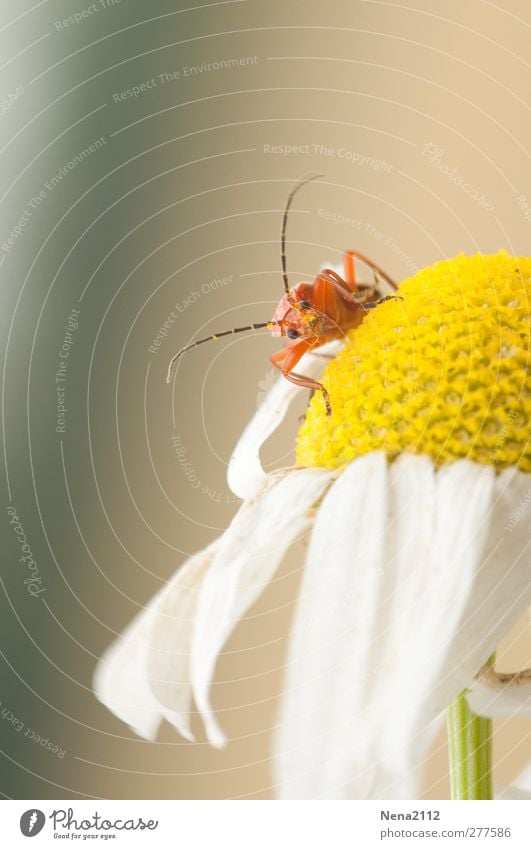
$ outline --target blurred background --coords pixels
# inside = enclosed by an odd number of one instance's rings
[[[223,753],[209,748],[196,721],[197,745],[186,743],[166,724],[155,744],[140,740],[93,697],[92,671],[105,648],[187,557],[224,530],[239,504],[226,485],[226,464],[240,433],[275,378],[267,357],[279,347],[267,332],[244,334],[201,347],[182,360],[172,387],[165,384],[168,359],[182,344],[215,331],[269,319],[282,292],[278,234],[286,196],[293,183],[308,171],[325,175],[298,194],[287,228],[290,281],[312,280],[321,265],[339,261],[345,247],[363,251],[400,281],[427,264],[463,251],[529,253],[531,206],[527,144],[529,137],[529,4],[523,0],[475,0],[300,2],[237,0],[192,5],[168,0],[40,0],[2,1],[0,28],[2,51],[0,110],[1,198],[2,482],[4,497],[1,641],[2,795],[14,798],[271,798],[270,742],[298,576],[296,552],[237,629],[218,666],[213,698],[232,742]],[[502,721],[495,728],[496,782],[508,783],[531,759],[530,723]],[[290,464],[303,397],[263,453],[269,468]],[[425,797],[448,798],[445,741],[441,734],[426,769]],[[518,669],[531,661],[530,627],[527,620],[506,640],[499,668]],[[25,536],[36,585],[31,596],[7,509],[15,510]]]

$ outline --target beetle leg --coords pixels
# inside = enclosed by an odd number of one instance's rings
[[[379,305],[385,302],[393,300],[404,300],[403,296],[397,295],[388,295],[383,297],[376,300],[370,299],[366,302],[361,302],[362,307],[367,310],[376,308]]]
[[[351,295],[352,291],[346,282],[339,274],[332,269],[326,268],[320,272],[319,276],[328,280],[328,282],[340,290],[345,292]]]
[[[333,321],[337,311],[336,301],[338,296],[351,305],[354,301],[353,294],[348,288],[343,280],[336,274],[329,269],[324,269],[317,277],[313,285],[312,307],[318,312],[327,316]]]
[[[356,251],[345,251],[344,256],[344,260],[345,280],[352,291],[356,291],[357,287],[355,268],[355,260],[358,259],[368,267],[382,279],[392,288],[396,290],[398,287],[395,281],[375,263],[362,254]]]
[[[288,352],[292,346],[291,345],[287,345],[276,352],[270,356],[270,361],[276,368],[281,369],[282,367],[281,363],[287,355]]]
[[[355,290],[350,289],[346,282],[335,272],[331,269],[325,268],[320,273],[314,284],[319,290],[325,282],[332,285],[338,294],[344,298],[349,304],[354,303],[363,302],[370,299],[374,299],[377,295],[377,289],[373,286],[369,284],[359,284]],[[315,287],[314,289],[314,304],[315,302]]]
[[[351,291],[356,291],[357,285],[354,253],[350,251],[345,251],[343,259],[344,271],[344,278]]]
[[[322,393],[326,408],[326,414],[331,415],[331,407],[328,393],[325,387],[316,380],[294,372],[292,370],[296,365],[304,354],[316,346],[316,339],[304,339],[292,345],[289,345],[272,355],[270,359],[273,364],[280,369],[283,376],[288,380],[296,385],[313,390],[317,390]]]
[[[329,395],[325,387],[317,381],[294,372],[286,372],[282,368],[282,373],[288,380],[296,385],[313,390],[319,390],[322,394],[326,409],[326,415],[330,417],[332,410]]]
[[[397,295],[388,295],[379,299],[378,304],[391,300],[404,300],[403,296]]]

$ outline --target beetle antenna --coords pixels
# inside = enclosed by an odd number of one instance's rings
[[[288,197],[283,217],[281,235],[281,253],[282,275],[285,293],[289,294],[289,286],[287,273],[285,244],[286,242],[286,232],[288,215],[294,196],[301,187],[314,180],[323,177],[323,174],[316,174],[303,177],[294,187],[291,191]]]
[[[257,330],[272,326],[270,321],[263,323],[254,323],[247,326],[216,333],[187,345],[180,349],[172,358],[169,364],[167,374],[166,383],[170,383],[171,381],[172,370],[175,363],[180,356],[191,349],[206,342],[213,341],[225,336],[251,330]]]

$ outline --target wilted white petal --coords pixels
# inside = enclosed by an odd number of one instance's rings
[[[516,785],[496,785],[494,791],[494,798],[498,800],[531,800],[531,791],[521,789]]]
[[[516,780],[516,784],[519,788],[531,793],[531,763],[529,763]]]
[[[489,680],[487,684],[482,681],[476,681],[471,688],[467,695],[467,701],[472,711],[479,715],[490,717],[518,718],[531,717],[531,680],[523,681],[518,683],[496,682]]]
[[[221,543],[219,539],[187,561],[170,581],[155,605],[152,628],[150,634],[148,654],[148,677],[152,691],[159,703],[164,717],[187,739],[194,740],[190,727],[192,692],[190,669],[190,656],[193,630],[195,622],[197,601],[201,584]]]
[[[99,700],[120,719],[125,722],[139,735],[149,739],[155,739],[161,721],[164,716],[188,739],[192,739],[189,715],[191,699],[191,688],[189,668],[189,654],[197,589],[207,570],[218,545],[218,540],[186,562],[135,618],[104,654],[99,662],[94,674],[94,690]]]
[[[150,687],[147,675],[147,661],[149,636],[153,620],[153,611],[148,607],[141,612],[106,651],[98,663],[94,674],[93,685],[96,696],[105,706],[139,735],[151,740],[155,739],[161,722],[160,706],[154,697]]]
[[[244,503],[222,538],[219,550],[203,583],[198,601],[197,618],[192,647],[192,680],[196,704],[202,715],[210,742],[216,746],[223,746],[226,740],[214,716],[210,702],[210,688],[216,662],[223,645],[243,614],[259,596],[273,575],[291,543],[306,530],[312,520],[310,509],[321,496],[334,473],[316,469],[299,469],[267,482],[253,500]]]
[[[384,455],[375,453],[356,460],[333,486],[321,505],[312,537],[293,637],[278,744],[279,795],[283,798],[416,798],[420,784],[420,769],[448,702],[468,683],[530,601],[530,588],[521,554],[527,540],[515,527],[509,536],[504,528],[529,479],[512,471],[495,478],[494,471],[463,460],[435,472],[428,458],[404,455],[389,467]]]
[[[296,386],[280,375],[243,432],[230,459],[227,472],[227,480],[232,491],[240,498],[248,498],[253,496],[264,482],[267,476],[262,467],[259,456],[260,448],[281,423],[296,395],[305,390]],[[297,371],[311,378],[318,379],[327,363],[323,356],[335,354],[342,345],[338,342],[331,342],[314,352],[306,354],[297,366]]]
[[[513,785],[503,785],[495,786],[494,796],[496,799],[519,800],[526,800],[531,799],[531,765],[530,763],[519,776],[514,781]]]

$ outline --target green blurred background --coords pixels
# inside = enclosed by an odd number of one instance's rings
[[[531,221],[528,157],[528,3],[451,2],[294,2],[239,0],[194,6],[174,1],[25,2],[2,6],[2,40],[0,322],[3,364],[3,491],[1,709],[2,795],[14,798],[271,798],[270,737],[297,577],[289,564],[239,627],[218,667],[214,697],[232,742],[224,753],[208,747],[196,722],[199,743],[191,746],[166,725],[154,745],[139,739],[100,705],[91,691],[92,670],[104,649],[186,557],[225,528],[238,505],[225,484],[226,464],[239,434],[273,379],[268,357],[279,345],[265,333],[244,335],[196,350],[181,362],[173,390],[164,383],[168,358],[191,338],[252,321],[268,320],[280,294],[279,221],[289,188],[302,174],[316,171],[326,175],[298,195],[290,221],[288,259],[292,282],[313,278],[323,263],[338,262],[343,248],[362,250],[400,280],[419,267],[463,251],[528,253]],[[499,722],[496,733],[496,780],[508,782],[531,757],[530,729],[527,723]],[[302,398],[264,453],[270,465],[289,464]],[[8,507],[15,508],[42,580],[36,597],[30,596]],[[448,797],[446,758],[442,736],[427,768],[426,797]],[[501,662],[513,669],[530,661],[529,622],[525,622],[508,640]],[[179,315],[158,347],[156,336],[173,310]],[[58,426],[58,387],[67,410]],[[39,745],[36,735],[59,749]]]

